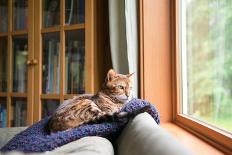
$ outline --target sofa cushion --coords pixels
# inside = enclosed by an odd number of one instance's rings
[[[94,136],[85,137],[67,144],[60,147],[52,151],[48,151],[44,153],[29,153],[32,155],[38,155],[42,154],[51,155],[67,154],[72,155],[70,154],[87,155],[114,155],[114,150],[112,145],[110,141],[105,138]],[[13,152],[9,152],[3,153],[2,154],[7,155],[27,155],[27,153],[19,152],[11,151]],[[0,153],[1,155],[1,152]]]
[[[159,126],[157,124],[151,116],[147,113],[143,113],[138,115],[137,115],[134,119],[130,121],[124,129],[118,140],[117,145],[117,149],[118,155],[171,155],[169,154],[175,155],[186,154],[184,155],[193,154],[178,142],[169,134],[163,129]]]
[[[70,143],[56,149],[50,152],[50,153],[57,154],[70,154],[87,155],[114,155],[114,150],[112,145],[110,141],[105,138],[94,136],[85,137]]]
[[[12,138],[17,134],[22,131],[26,129],[28,127],[13,127],[11,128],[0,128],[0,148],[3,146]]]

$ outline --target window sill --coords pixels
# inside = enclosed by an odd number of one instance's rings
[[[212,146],[194,135],[180,127],[173,123],[162,123],[161,126],[162,127],[166,130],[177,140],[188,148],[195,154],[209,154],[220,155],[224,154],[224,153],[217,149]]]

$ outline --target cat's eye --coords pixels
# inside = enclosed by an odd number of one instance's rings
[[[121,85],[116,86],[120,89],[124,89],[125,88]]]

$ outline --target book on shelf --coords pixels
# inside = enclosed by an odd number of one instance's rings
[[[76,94],[79,93],[84,93],[84,78],[83,80],[84,72],[84,50],[83,43],[80,41],[74,40],[76,41],[69,42],[67,49],[66,56],[66,68],[65,66],[66,74],[66,93]]]
[[[8,23],[7,19],[8,13],[8,1],[6,0],[1,0],[0,3],[0,20],[1,18],[0,23],[0,32],[7,32],[7,24],[8,26],[7,22]]]
[[[77,0],[77,4],[78,2],[77,6],[77,10],[78,12],[77,14],[78,18],[77,16],[78,22],[79,23],[84,23],[85,21],[85,0]]]
[[[3,74],[4,71],[4,67],[5,69],[4,65],[5,66],[3,62],[4,58],[3,59],[4,54],[4,53],[3,47],[5,46],[2,46],[2,42],[1,41],[3,40],[0,40],[0,55],[3,55],[3,56],[0,57],[0,92],[3,92],[4,79],[3,75],[4,77],[4,72]]]
[[[14,14],[15,12],[14,19],[14,28],[17,30],[22,30],[27,29],[28,17],[28,0],[18,0],[14,2]]]
[[[66,14],[65,12],[66,23],[67,25],[79,23],[84,23],[85,15],[85,4],[84,0],[70,0],[66,2],[66,8],[65,10]]]
[[[0,103],[0,128],[8,127],[7,126],[7,114],[6,105],[4,103]]]
[[[42,117],[48,116],[52,115],[54,111],[58,108],[59,104],[59,102],[55,100],[47,100],[47,102],[44,102],[42,108],[43,108],[42,111]]]
[[[1,54],[0,59],[0,92],[5,92],[7,89],[7,64],[6,66],[7,62],[7,47],[6,49],[7,43],[7,38],[0,38],[0,56]]]
[[[14,69],[15,67],[14,75],[15,85],[14,90],[17,92],[26,92],[26,88],[27,84],[26,86],[27,78],[27,67],[26,63],[27,59],[28,51],[27,45],[24,45],[23,49],[21,50],[19,45],[16,45],[16,50],[15,61],[15,65]]]
[[[13,116],[14,120],[13,121],[13,125],[17,127],[22,126],[26,126],[26,120],[27,116],[26,105],[25,101],[21,100],[16,100],[14,105],[16,105],[13,108],[14,113]]]
[[[54,40],[49,40],[48,43],[48,49],[47,53],[48,53],[47,61],[46,63],[48,67],[47,72],[45,75],[46,79],[46,93],[59,93],[60,81],[60,57],[59,53],[60,47],[60,43],[58,41]]]
[[[59,10],[60,4],[59,0],[47,0],[46,2],[45,0],[44,8],[45,6],[44,11],[44,26],[47,27],[53,26],[59,24],[59,14],[60,14]]]
[[[73,13],[74,11],[74,0],[68,0],[70,1],[66,1],[65,7],[66,6],[65,10],[65,14],[66,24],[69,25],[73,22],[71,21],[75,19],[75,14]]]

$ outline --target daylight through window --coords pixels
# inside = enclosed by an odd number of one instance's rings
[[[182,90],[182,113],[204,122],[221,129],[232,133],[232,0],[182,0],[180,6],[181,10],[180,13],[181,21],[180,25],[181,41],[181,50]]]

